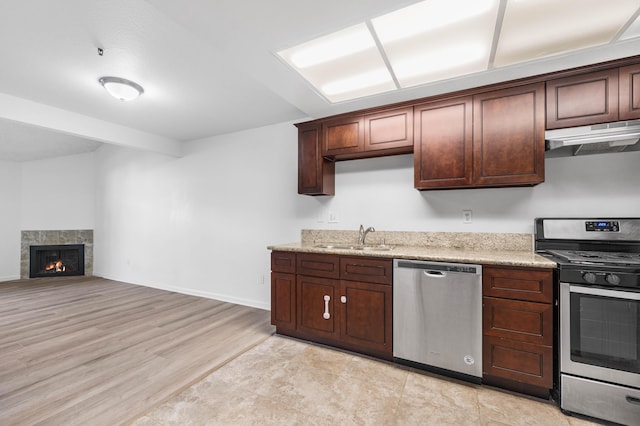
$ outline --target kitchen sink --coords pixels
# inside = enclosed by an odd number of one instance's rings
[[[339,244],[332,244],[329,243],[325,244],[318,244],[313,247],[320,248],[338,250],[348,250],[371,251],[389,251],[393,249],[393,246],[383,245],[361,245]]]

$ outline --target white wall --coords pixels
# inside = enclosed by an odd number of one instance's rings
[[[332,197],[313,197],[297,195],[297,132],[290,122],[187,143],[184,157],[178,159],[106,145],[97,151],[95,274],[119,280],[181,291],[264,308],[269,308],[269,254],[266,245],[298,241],[303,228],[338,229],[357,229],[360,223],[382,230],[503,232],[533,232],[533,219],[538,216],[640,216],[640,198],[637,186],[640,181],[640,152],[547,160],[546,182],[533,188],[458,190],[420,192],[413,189],[413,164],[411,155],[341,162],[336,167],[336,195]],[[462,209],[473,210],[473,224],[462,224]],[[339,223],[329,224],[325,218],[330,210],[338,215]]]
[[[95,188],[94,169],[94,152],[75,155],[21,163],[21,198],[20,209],[21,229],[26,230],[88,229],[94,229]]]
[[[20,165],[16,163],[0,161],[0,281],[4,281],[18,279],[20,275],[20,205],[21,183]]]

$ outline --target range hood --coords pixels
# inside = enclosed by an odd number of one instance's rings
[[[549,158],[597,154],[636,151],[640,151],[640,121],[625,121],[587,126],[550,130],[545,132],[545,157]]]

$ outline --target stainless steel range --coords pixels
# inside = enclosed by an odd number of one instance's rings
[[[561,409],[566,412],[580,414],[627,425],[640,425],[640,218],[607,218],[585,219],[563,218],[538,218],[535,222],[537,252],[558,262],[559,302],[559,395]]]

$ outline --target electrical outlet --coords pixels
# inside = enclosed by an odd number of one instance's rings
[[[463,217],[463,223],[466,224],[471,224],[472,222],[472,210],[464,210],[462,211]]]
[[[328,223],[337,223],[339,222],[338,215],[335,211],[329,211],[328,216]]]

